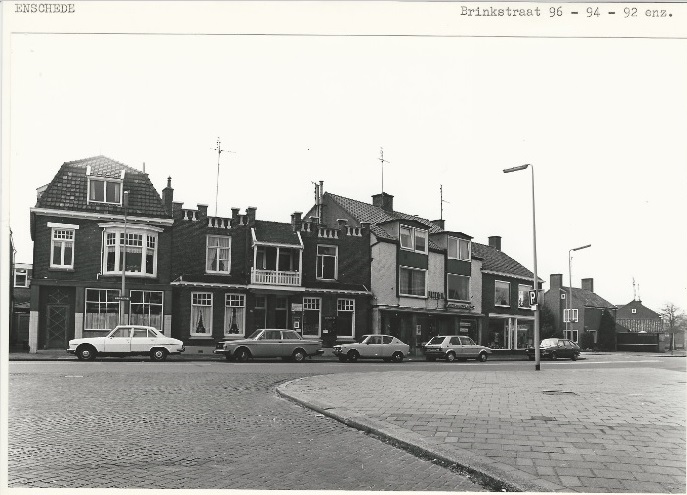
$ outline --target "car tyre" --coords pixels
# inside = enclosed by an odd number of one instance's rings
[[[165,361],[167,358],[168,352],[166,349],[162,348],[153,348],[150,352],[150,357],[151,361]]]
[[[558,358],[558,354],[557,356],[556,352],[552,352],[551,356],[551,360],[557,360]]]
[[[456,360],[456,356],[454,352],[448,352],[446,355],[446,359],[448,362],[452,362]]]
[[[307,353],[302,349],[297,349],[292,353],[292,358],[294,361],[299,363],[304,362],[307,357]]]
[[[577,354],[573,354],[571,358],[574,362],[575,361],[578,359],[578,355]]]
[[[483,352],[481,353],[480,353],[477,359],[478,361],[483,362],[487,361],[488,357],[488,354],[484,352]]]
[[[391,359],[393,359],[391,360],[398,363],[402,362],[404,357],[402,352],[398,351],[394,352]]]
[[[247,362],[250,357],[250,352],[245,348],[239,348],[234,353],[236,361],[241,362]]]
[[[358,352],[353,350],[354,351],[349,351],[347,358],[350,362],[357,362],[359,358],[359,354]]]
[[[80,360],[91,361],[95,359],[97,352],[93,346],[89,345],[82,345],[77,348],[76,353],[78,359]]]

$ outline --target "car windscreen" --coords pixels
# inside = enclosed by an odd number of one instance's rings
[[[428,345],[431,344],[440,344],[443,342],[444,338],[445,337],[443,337],[435,336],[437,337],[433,337],[428,343]]]

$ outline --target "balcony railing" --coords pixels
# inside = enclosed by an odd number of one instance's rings
[[[301,286],[301,277],[300,272],[270,270],[252,269],[251,272],[251,282],[254,284],[276,285],[295,286]]]

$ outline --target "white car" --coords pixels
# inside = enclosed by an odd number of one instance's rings
[[[148,355],[152,361],[164,361],[169,354],[178,354],[184,352],[185,348],[182,341],[164,335],[152,327],[134,325],[116,326],[106,337],[95,337],[70,340],[67,352],[76,355],[79,360],[93,360],[98,356],[113,356]]]
[[[466,336],[446,335],[434,336],[428,343],[424,345],[423,350],[427,361],[434,361],[438,358],[451,362],[457,360],[475,359],[482,362],[486,361],[492,352],[491,348],[476,344],[472,339]]]
[[[376,358],[388,361],[401,362],[405,356],[409,353],[409,345],[404,343],[397,338],[389,335],[376,334],[372,335],[364,335],[359,342],[347,344],[334,345],[333,352],[339,359],[339,361],[344,362],[348,361],[355,362],[359,359],[372,359]]]

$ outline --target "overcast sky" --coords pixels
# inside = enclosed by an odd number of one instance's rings
[[[366,202],[382,188],[379,148],[384,147],[384,191],[393,195],[395,209],[434,220],[440,216],[439,187],[443,185],[446,229],[461,231],[486,244],[488,235],[501,235],[503,251],[533,269],[530,171],[504,175],[502,169],[526,163],[535,164],[538,273],[548,283],[550,273],[563,273],[567,285],[569,249],[589,243],[592,247],[575,254],[572,267],[574,287],[587,277],[594,278],[596,292],[614,305],[632,301],[634,278],[644,303],[657,311],[667,300],[687,308],[687,266],[684,243],[685,186],[687,182],[687,65],[685,40],[402,37],[95,35],[14,34],[11,40],[11,162],[11,223],[19,262],[32,262],[28,209],[35,205],[36,189],[50,181],[62,163],[101,154],[139,169],[144,165],[159,193],[171,175],[175,198],[187,207],[205,203],[214,214],[217,165],[216,140],[233,153],[221,154],[218,214],[228,216],[232,207],[256,206],[258,219],[288,222],[293,211],[307,211],[313,202],[313,181],[324,181],[324,190]]]

